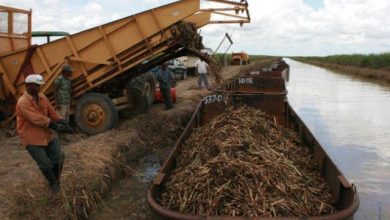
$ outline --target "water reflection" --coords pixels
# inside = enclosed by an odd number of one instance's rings
[[[360,195],[361,205],[354,219],[390,219],[390,119],[389,115],[390,103],[390,88],[363,81],[320,68],[286,59],[290,66],[291,77],[287,87],[289,92],[288,100],[324,147],[333,160],[348,179],[356,184]]]

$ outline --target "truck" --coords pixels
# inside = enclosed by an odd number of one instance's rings
[[[195,56],[185,56],[178,58],[184,65],[186,67],[187,71],[187,75],[195,76],[196,74],[196,68],[195,64],[199,59],[200,61],[199,57]]]
[[[243,52],[232,52],[231,66],[232,65],[245,65],[250,64],[250,62],[249,55],[247,53]]]
[[[180,56],[186,55],[201,49],[201,38],[196,30],[208,24],[240,23],[238,24],[250,23],[250,18],[247,1],[229,0],[209,0],[225,7],[200,9],[200,0],[181,0],[123,18],[40,45],[31,45],[32,21],[32,10],[24,10],[0,5],[0,12],[6,20],[0,29],[0,115],[3,120],[3,125],[9,124],[15,117],[15,107],[17,100],[25,91],[24,78],[33,73],[42,75],[46,83],[40,90],[54,103],[54,81],[60,75],[62,66],[69,63],[74,69],[72,76],[72,105],[74,122],[81,131],[88,134],[96,134],[114,127],[118,120],[118,111],[128,111],[134,113],[145,112],[153,104],[154,96],[155,81],[153,75],[146,71],[157,65]],[[231,19],[217,20],[212,20],[211,17],[215,12]],[[24,30],[13,30],[15,21],[24,23]],[[234,12],[238,12],[243,16],[238,16]],[[18,15],[23,19],[15,19]]]
[[[174,74],[176,79],[181,79],[183,80],[187,78],[187,67],[179,60],[181,59],[174,59],[166,62],[167,66]]]

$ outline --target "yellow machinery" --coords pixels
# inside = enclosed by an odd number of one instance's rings
[[[53,84],[55,80],[61,73],[61,67],[65,64],[70,64],[75,70],[71,77],[73,93],[74,115],[75,122],[82,131],[91,134],[95,134],[111,128],[116,124],[118,116],[117,110],[126,110],[131,113],[144,112],[152,104],[155,84],[153,75],[144,72],[158,64],[201,48],[200,38],[196,38],[196,29],[208,24],[217,23],[237,23],[241,24],[250,22],[247,2],[240,0],[207,0],[215,3],[224,4],[226,7],[204,9],[200,9],[200,0],[182,0],[136,14],[59,39],[43,45],[31,45],[31,12],[8,7],[0,6],[0,16],[6,14],[8,29],[0,28],[0,60],[0,118],[12,118],[17,98],[25,92],[24,79],[27,75],[34,73],[42,75],[47,83],[40,90],[53,101]],[[22,34],[16,34],[12,28],[13,17],[17,12],[27,15],[26,25],[28,30]],[[212,14],[231,18],[228,20],[211,20]]]
[[[243,52],[232,52],[232,57],[231,64],[234,65],[246,65],[250,63],[249,55],[247,53]]]
[[[31,10],[29,11],[18,9],[2,6],[0,6],[0,55],[6,52],[13,51],[20,49],[25,48],[31,45],[31,19],[32,21],[31,14]],[[14,24],[20,24],[20,23],[24,24],[20,26]]]

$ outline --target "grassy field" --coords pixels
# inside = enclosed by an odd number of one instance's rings
[[[322,57],[290,57],[293,59],[303,62],[308,63],[330,69],[334,70],[338,72],[365,78],[373,79],[382,82],[390,83],[390,53],[383,53],[381,54],[373,54],[365,55],[361,54],[345,55],[337,55]]]
[[[322,57],[306,57],[302,58],[305,59],[313,61],[319,61],[334,64],[352,66],[364,68],[382,69],[385,68],[390,70],[390,53],[383,53],[381,54],[372,54],[366,55],[362,54],[344,55],[337,55]]]

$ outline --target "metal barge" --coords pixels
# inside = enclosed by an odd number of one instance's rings
[[[257,85],[264,85],[264,83],[256,84],[252,83],[240,88],[240,82],[249,82],[248,77],[254,79],[253,76],[247,75],[236,79],[231,82],[227,86],[229,93],[225,89],[223,93],[218,93],[205,97],[199,104],[182,134],[179,138],[172,152],[159,171],[147,193],[147,200],[152,209],[159,215],[164,218],[171,219],[309,219],[316,220],[353,219],[353,216],[359,206],[359,198],[355,186],[349,182],[346,178],[340,171],[311,132],[288,103],[286,99],[287,92],[283,86],[276,86],[280,89],[271,89]],[[202,216],[184,214],[169,210],[162,206],[157,202],[164,187],[165,182],[175,168],[176,158],[180,154],[182,146],[193,130],[209,122],[216,116],[224,112],[227,105],[225,100],[230,99],[232,105],[243,104],[260,109],[268,114],[277,123],[294,131],[299,135],[305,146],[309,147],[313,155],[319,171],[328,185],[330,189],[332,196],[336,202],[337,212],[331,215],[300,218],[292,216],[288,217],[269,218],[218,216]],[[264,80],[278,81],[274,78],[282,78],[282,70],[278,74],[269,69],[266,73],[260,74]]]

